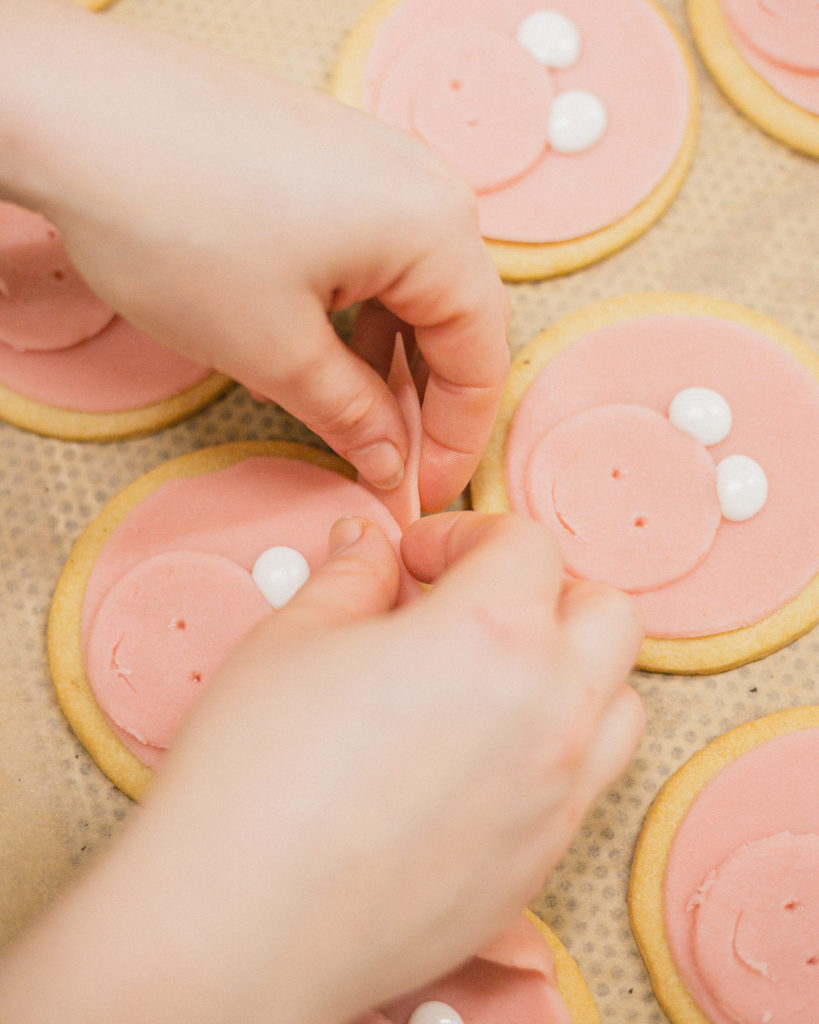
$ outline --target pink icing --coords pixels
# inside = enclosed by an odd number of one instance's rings
[[[694,957],[704,985],[716,1002],[736,1024],[755,1024],[766,1016],[771,1024],[802,1024],[819,1002],[819,835],[795,835],[785,832],[741,846],[719,866],[704,888],[694,912]]]
[[[720,0],[736,47],[749,65],[776,91],[786,99],[809,112],[819,114],[819,8],[814,0]]]
[[[20,352],[0,343],[0,383],[29,399],[62,409],[92,413],[115,412],[140,408],[171,397],[204,380],[212,371],[193,363],[156,342],[124,320],[116,316],[107,327],[87,341],[59,351]]]
[[[804,1024],[813,1020],[819,1000],[819,831],[819,789],[814,778],[819,757],[819,729],[809,729],[785,734],[755,748],[730,763],[701,790],[679,826],[670,849],[665,876],[664,908],[667,938],[677,970],[694,1000],[714,1024]]]
[[[535,927],[523,916],[496,940],[459,968],[442,978],[356,1020],[350,1024],[406,1024],[417,1006],[426,1001],[440,1001],[454,1007],[466,1024],[571,1024],[569,1013],[557,988],[554,959],[550,949]]]
[[[149,558],[126,573],[105,595],[90,630],[87,657],[88,679],[96,699],[116,725],[143,744],[167,750],[182,721],[224,657],[260,618],[272,610],[247,570],[221,555],[177,550]]]
[[[687,126],[690,102],[686,68],[677,43],[661,15],[643,0],[561,0],[551,7],[572,19],[580,30],[582,45],[578,63],[569,69],[532,68],[533,59],[521,46],[515,71],[510,70],[515,51],[506,43],[497,47],[498,60],[475,53],[469,68],[470,91],[492,99],[480,119],[488,139],[490,127],[514,110],[510,128],[527,120],[508,166],[493,164],[490,176],[483,167],[464,173],[482,189],[478,202],[482,231],[486,237],[523,242],[563,241],[603,228],[625,216],[659,184],[678,154]],[[427,54],[446,48],[447,40],[472,39],[475,32],[494,33],[513,41],[522,19],[542,6],[534,0],[404,0],[385,20],[370,51],[363,87],[363,106],[389,122],[411,131],[419,93],[425,105],[431,89],[441,96],[449,86],[449,72],[437,74],[434,84],[415,66],[428,60]],[[597,143],[584,152],[566,155],[547,149],[542,107],[555,94],[569,90],[590,91],[602,100],[609,114],[608,129]],[[460,105],[441,104],[429,142],[435,147],[445,139],[445,157],[462,172],[470,163],[468,137]],[[525,170],[539,123],[543,133],[543,150],[533,165]],[[463,42],[455,47],[456,67],[463,68]],[[444,121],[447,107],[454,114],[448,130]],[[508,129],[503,125],[497,138],[506,140]],[[542,86],[533,93],[537,70]],[[521,92],[521,83],[532,80],[533,85]],[[485,192],[492,180],[501,184]]]
[[[513,510],[526,515],[549,499],[526,490],[530,459],[554,428],[594,407],[625,403],[644,407],[665,416],[673,396],[686,387],[706,386],[724,395],[733,412],[733,427],[725,440],[704,450],[715,464],[729,454],[744,454],[756,460],[767,475],[769,487],[767,504],[758,514],[741,524],[721,520],[706,557],[682,578],[637,595],[650,635],[664,637],[710,635],[759,621],[793,598],[819,570],[819,447],[799,440],[819,437],[819,385],[813,376],[777,344],[756,331],[732,321],[702,316],[666,315],[620,321],[586,335],[550,361],[524,395],[511,424],[505,452],[506,484]],[[670,531],[687,530],[691,496],[688,477],[673,482],[664,513]],[[623,547],[619,573],[637,579],[644,570],[635,563],[637,549]],[[571,535],[562,527],[557,537],[571,559]],[[598,507],[610,501],[608,490],[588,497]],[[609,446],[612,467],[617,465],[621,453]]]
[[[120,580],[139,567],[151,576],[146,560],[182,551],[219,555],[249,574],[257,557],[270,546],[281,545],[298,549],[314,570],[325,562],[330,527],[341,515],[360,515],[379,525],[398,551],[400,532],[397,524],[381,502],[362,487],[332,471],[297,460],[265,457],[249,458],[223,470],[199,476],[175,479],[160,486],[129,512],[107,540],[94,565],[85,593],[82,612],[81,637],[87,669],[110,660],[111,638],[132,629],[128,614],[118,615],[116,610],[124,607],[119,599],[114,602],[112,620],[99,626],[107,639],[101,652],[90,653],[92,635],[109,594],[115,594]],[[125,745],[146,763],[155,767],[161,762],[162,748],[138,742],[133,733],[144,733],[146,711],[138,714],[136,723],[121,716],[122,704],[109,707],[106,687],[99,695],[101,709]],[[236,637],[218,601],[197,622],[200,635],[210,633],[224,652]],[[172,614],[175,595],[172,589],[162,617],[185,618],[194,615],[188,595],[179,593],[180,611]],[[403,600],[415,593],[415,585],[405,571],[402,584]],[[174,726],[160,727],[154,722],[151,726],[167,739]]]
[[[497,33],[473,29],[437,32],[418,44],[403,58],[383,84],[379,108],[386,111],[395,103],[406,102],[407,78],[413,81],[409,115],[411,126],[443,159],[466,178],[478,194],[503,187],[529,171],[546,148],[545,129],[554,92],[549,73],[513,40]],[[507,88],[497,89],[497,80],[506,81]],[[494,75],[486,75],[488,65],[494,68]],[[521,105],[520,96],[526,96],[526,103]]]
[[[666,417],[639,405],[607,405],[586,410],[556,425],[534,448],[526,468],[526,501],[531,516],[550,525],[561,537],[566,568],[577,576],[592,577],[632,592],[655,589],[686,574],[700,563],[710,548],[721,518],[716,489],[714,463],[702,446],[672,426]]]
[[[7,202],[0,202],[0,343],[17,350],[51,351],[64,349],[96,334],[113,318],[113,312],[93,294],[72,265],[56,228],[40,215]]]
[[[772,61],[784,67],[803,72],[819,71],[819,7],[814,0],[721,0],[725,14],[747,42]]]

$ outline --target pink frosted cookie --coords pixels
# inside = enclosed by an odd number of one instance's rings
[[[430,984],[366,1014],[349,1024],[599,1024],[599,1017],[590,993],[576,964],[551,930],[532,913],[527,910],[500,936],[459,968]]]
[[[332,88],[340,98],[420,137],[474,188],[482,229],[503,276],[511,280],[545,277],[578,268],[626,244],[658,218],[680,187],[692,154],[696,129],[696,93],[691,63],[666,18],[651,0],[563,0],[544,7],[531,0],[379,0],[350,36],[337,68]]]
[[[197,410],[231,386],[229,380],[176,355],[118,317],[93,294],[72,266],[57,230],[40,215],[0,201],[0,418],[35,432],[72,440],[98,440],[132,436],[157,430]]]
[[[680,769],[662,788],[650,810],[637,845],[631,876],[629,903],[632,926],[657,996],[672,1024],[807,1024],[815,1020],[819,999],[819,790],[814,779],[819,750],[819,707],[807,707],[781,712],[741,726],[715,740]]]
[[[819,358],[775,323],[741,307],[695,295],[656,294],[621,297],[565,318],[526,347],[515,359],[492,438],[472,485],[473,506],[485,512],[513,511],[548,524],[558,539],[569,574],[602,581],[631,593],[642,609],[648,636],[637,664],[655,671],[708,672],[729,668],[776,650],[811,628],[819,619],[819,448],[799,440],[819,437]]]
[[[814,156],[819,156],[819,8],[813,0],[688,0],[689,16],[695,40],[705,62],[721,89],[742,112],[770,135],[793,148]]]
[[[272,441],[225,445],[182,456],[141,477],[108,504],[77,541],[55,592],[48,631],[50,667],[60,703],[76,735],[109,778],[130,796],[138,800],[173,740],[176,731],[219,664],[239,639],[266,615],[275,614],[326,557],[329,528],[342,515],[359,515],[378,524],[398,549],[400,527],[379,499],[351,479],[352,469],[335,456],[304,446]],[[415,583],[404,574],[402,597],[414,595]]]

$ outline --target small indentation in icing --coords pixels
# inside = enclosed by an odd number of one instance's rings
[[[575,22],[561,12],[549,9],[539,9],[528,14],[519,25],[516,36],[518,43],[540,63],[547,67],[558,69],[566,69],[572,67],[579,59],[581,47],[581,36]]]
[[[437,1001],[429,1001],[421,1004],[415,1009],[410,1018],[408,1024],[463,1024],[462,1018],[454,1008],[445,1003]]]
[[[587,90],[567,90],[558,94],[553,101],[548,118],[547,133],[549,144],[554,151],[564,154],[573,154],[582,152],[590,148],[602,138],[608,123],[608,115],[605,105],[597,96]]]
[[[717,464],[716,473],[717,493],[723,517],[733,522],[743,522],[757,514],[766,504],[768,493],[768,484],[766,474],[760,465],[750,457],[739,454],[726,456]]]
[[[255,561],[252,572],[252,577],[262,594],[271,606],[278,609],[284,607],[309,578],[310,570],[308,562],[300,552],[288,546],[274,546],[263,552]]]

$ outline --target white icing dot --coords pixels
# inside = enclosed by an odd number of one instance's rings
[[[280,608],[287,604],[309,577],[310,571],[308,563],[302,554],[293,548],[277,545],[266,550],[258,557],[253,567],[252,574],[254,581],[265,598],[273,607]]]
[[[731,521],[740,522],[747,520],[761,510],[767,500],[768,484],[766,476],[761,466],[750,457],[736,454],[728,456],[718,463],[716,469],[716,481],[718,497],[723,517]]]
[[[580,152],[589,148],[601,138],[607,125],[607,114],[605,106],[597,96],[584,90],[568,90],[557,95],[552,104],[549,116],[547,131],[549,144],[555,151],[568,154]]]
[[[731,430],[732,422],[732,414],[729,404],[721,394],[711,389],[703,387],[692,387],[680,391],[673,399],[669,408],[669,419],[673,425],[705,446],[712,446],[725,439]]]
[[[551,68],[565,69],[574,65],[578,59],[581,46],[580,34],[575,22],[560,12],[548,9],[540,9],[532,12],[523,19],[517,30],[517,42],[540,63]]]
[[[464,1024],[461,1016],[448,1004],[438,1001],[429,1001],[419,1005],[410,1016],[408,1024]]]

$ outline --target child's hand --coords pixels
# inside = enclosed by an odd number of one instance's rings
[[[508,365],[505,293],[479,235],[472,194],[415,139],[315,92],[180,40],[140,33],[114,21],[39,0],[7,0],[0,8],[0,139],[4,142],[0,193],[41,210],[60,227],[72,257],[86,279],[111,305],[157,338],[204,364],[215,366],[278,402],[313,429],[375,484],[395,486],[408,443],[395,401],[378,375],[335,336],[326,313],[374,297],[412,326],[430,372],[424,403],[425,438],[420,481],[424,507],[442,508],[466,485],[488,437]],[[387,332],[375,347],[392,347],[395,333]]]
[[[86,993],[83,1021],[217,1022],[334,1024],[448,969],[493,936],[532,897],[567,846],[591,800],[625,767],[641,732],[643,710],[625,681],[640,643],[640,625],[629,599],[600,585],[565,583],[556,549],[546,531],[533,522],[467,513],[428,518],[409,528],[403,548],[408,567],[437,586],[410,605],[393,611],[398,576],[392,550],[377,529],[347,519],[334,529],[334,544],[346,543],[281,612],[264,621],[224,665],[184,730],[138,820],[73,905],[68,900],[44,944],[30,946],[29,963],[47,966],[49,983],[37,998],[53,998],[71,1022],[57,978],[70,977],[77,993]],[[127,1009],[115,995],[126,986],[132,994]]]

